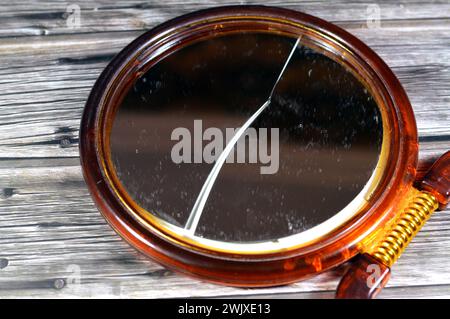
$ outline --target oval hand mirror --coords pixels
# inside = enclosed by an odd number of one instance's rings
[[[298,12],[276,8],[252,6],[211,9],[194,13],[169,21],[139,37],[118,54],[101,75],[90,95],[82,121],[80,150],[85,178],[95,201],[106,219],[118,233],[140,251],[166,266],[210,281],[239,286],[265,286],[289,283],[323,271],[344,262],[359,253],[375,263],[389,267],[398,256],[390,256],[389,232],[412,202],[421,204],[425,213],[432,213],[439,201],[445,205],[445,192],[429,179],[428,192],[420,192],[412,187],[417,163],[417,133],[412,109],[405,93],[396,77],[380,58],[364,44],[340,28],[321,20]],[[354,294],[354,280],[342,282],[342,290]],[[411,239],[405,238],[401,248]],[[369,288],[370,297],[376,293]]]

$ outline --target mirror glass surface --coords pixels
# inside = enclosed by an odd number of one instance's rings
[[[181,233],[185,232],[194,238],[229,243],[277,242],[312,229],[346,210],[345,219],[355,211],[354,198],[361,195],[376,167],[381,149],[383,136],[381,113],[371,93],[353,74],[340,64],[321,53],[308,47],[300,40],[277,34],[243,32],[236,34],[212,37],[186,46],[164,58],[142,75],[132,86],[116,112],[110,135],[110,156],[118,178],[131,198],[141,207]],[[230,142],[234,145],[224,163],[218,165],[219,159]],[[233,144],[233,135],[241,133],[242,137]]]

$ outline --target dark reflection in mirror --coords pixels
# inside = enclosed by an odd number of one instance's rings
[[[272,240],[299,233],[327,220],[348,205],[362,189],[372,174],[379,156],[382,140],[382,124],[380,112],[372,96],[352,74],[331,59],[300,44],[296,50],[274,92],[269,106],[260,114],[252,125],[258,135],[261,128],[278,129],[279,153],[277,171],[271,174],[261,174],[262,162],[248,163],[248,153],[245,163],[226,163],[222,168],[207,200],[195,233],[199,236],[224,241],[248,242]],[[214,164],[201,159],[201,163],[175,163],[171,153],[177,141],[170,139],[175,129],[182,128],[191,132],[192,162],[194,158],[195,133],[200,119],[203,133],[209,128],[217,128],[225,135],[227,128],[239,128],[266,101],[289,54],[296,39],[270,34],[244,33],[209,39],[186,47],[165,58],[140,77],[132,87],[117,112],[111,133],[111,157],[120,181],[136,203],[156,216],[179,227],[185,226],[198,195]],[[201,151],[211,141],[199,139]],[[269,146],[276,142],[269,133]]]

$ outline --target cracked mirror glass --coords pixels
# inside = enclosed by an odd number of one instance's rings
[[[277,34],[248,32],[205,39],[185,46],[165,57],[143,74],[132,86],[116,112],[110,136],[111,159],[118,179],[135,203],[162,222],[162,227],[168,227],[184,236],[214,244],[227,243],[238,245],[260,243],[267,246],[285,242],[306,241],[339,225],[355,213],[374,173],[380,155],[383,134],[381,113],[371,93],[355,76],[339,63],[305,44],[302,38],[293,38]]]

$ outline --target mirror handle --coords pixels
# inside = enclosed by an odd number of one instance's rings
[[[341,299],[373,299],[378,294],[387,283],[390,277],[390,268],[400,256],[410,242],[435,210],[439,208],[443,209],[448,205],[450,189],[450,151],[446,151],[431,167],[420,184],[421,189],[409,205],[405,208],[378,243],[372,246],[369,251],[365,252],[357,257],[342,278],[338,286],[336,294],[336,298]]]

